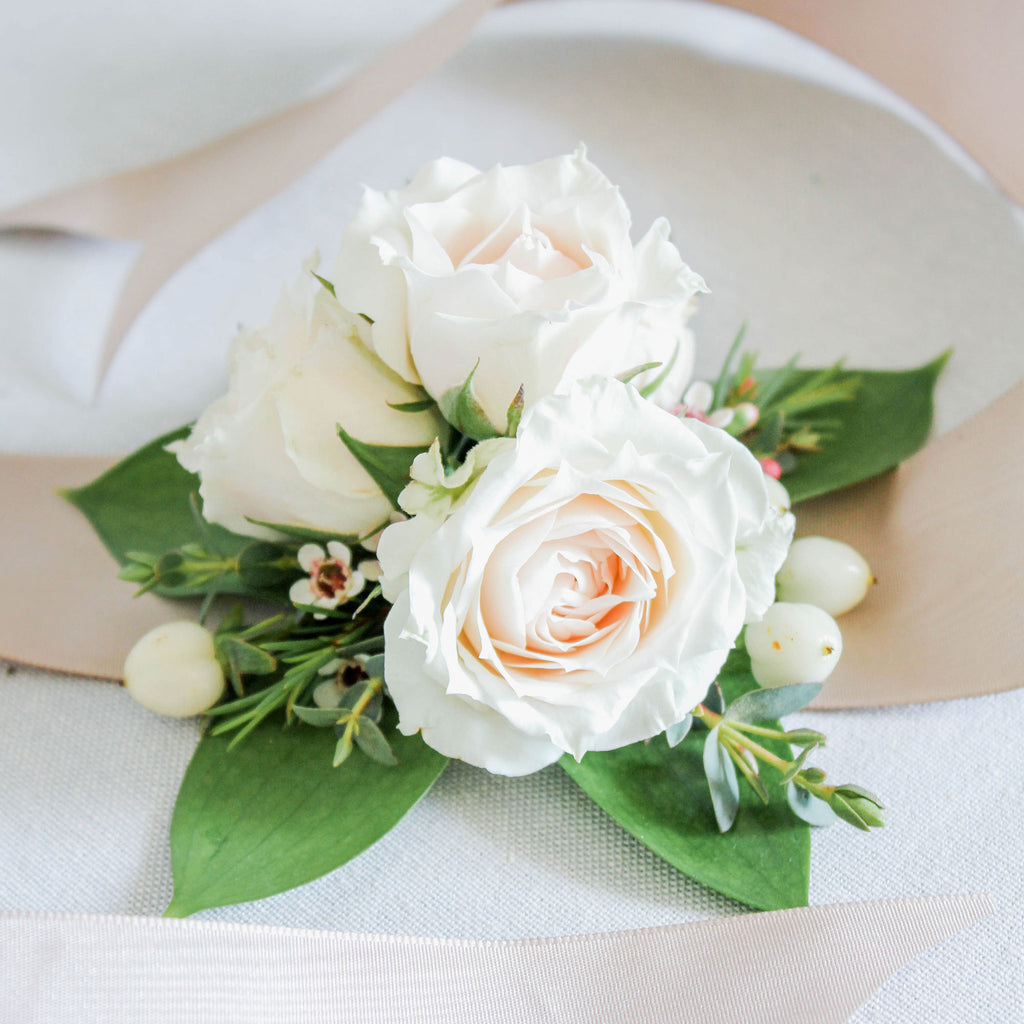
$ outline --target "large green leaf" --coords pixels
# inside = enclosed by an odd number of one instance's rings
[[[907,371],[841,371],[839,378],[858,376],[862,382],[854,400],[820,408],[815,412],[837,419],[839,426],[820,452],[803,455],[795,469],[784,476],[783,481],[794,503],[836,490],[885,472],[920,449],[930,434],[933,415],[933,393],[937,379],[948,358],[946,353],[927,364]],[[794,375],[798,382],[808,379],[819,371],[802,369]]]
[[[399,764],[393,768],[376,764],[358,749],[338,769],[331,766],[337,738],[333,729],[315,729],[302,725],[284,729],[279,721],[264,721],[239,745],[228,751],[231,736],[203,736],[191,761],[178,794],[171,826],[171,845],[174,897],[165,915],[182,917],[207,908],[264,898],[310,881],[342,865],[380,839],[421,798],[443,770],[448,760],[427,746],[418,735],[405,738],[390,723],[385,732]]]
[[[190,507],[190,496],[198,493],[199,479],[183,469],[174,455],[165,450],[166,445],[188,435],[189,428],[185,427],[152,441],[124,459],[86,486],[62,492],[64,497],[84,514],[109,552],[122,566],[127,564],[127,552],[138,551],[159,555],[188,543],[206,543]],[[253,539],[237,535],[211,524],[207,529],[222,556],[233,557]],[[234,573],[217,584],[221,592],[231,594],[253,594]],[[195,592],[187,588],[159,588],[160,593],[182,596]]]
[[[685,874],[737,900],[765,911],[807,905],[809,872],[809,827],[794,816],[787,804],[784,788],[768,785],[772,801],[767,807],[746,787],[742,785],[740,810],[731,831],[723,834],[718,830],[703,766],[702,752],[707,731],[694,729],[680,745],[671,749],[663,736],[612,751],[588,753],[579,764],[567,755],[559,763],[591,798],[640,841]],[[756,686],[742,654],[734,652],[719,680],[729,702]],[[784,748],[774,747],[779,752],[789,754]]]

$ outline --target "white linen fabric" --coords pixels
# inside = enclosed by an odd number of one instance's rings
[[[833,88],[906,110],[868,80],[785,33],[720,8],[649,0],[521,4],[494,12],[461,57],[368,125],[305,179],[205,251],[169,284],[137,323],[93,404],[77,385],[67,354],[101,338],[105,289],[123,270],[122,249],[82,240],[3,239],[0,244],[10,328],[0,343],[0,444],[14,451],[120,451],[189,419],[223,387],[224,353],[238,319],[260,322],[281,285],[317,243],[328,256],[358,199],[357,181],[386,186],[444,151],[483,167],[569,151],[580,138],[630,202],[637,224],[667,213],[684,258],[707,279],[713,293],[696,322],[699,373],[711,374],[742,319],[768,364],[799,350],[815,365],[845,355],[859,365],[910,365],[951,344],[958,349],[939,394],[939,429],[949,429],[1022,375],[1024,245],[1016,216],[951,146]],[[1023,831],[1012,809],[1022,805],[1024,691],[933,706],[797,716],[831,739],[819,762],[840,782],[856,778],[882,794],[889,807],[887,828],[869,837],[838,828],[813,835],[812,903],[963,892],[994,892],[998,912],[978,926],[925,954],[889,981],[852,1019],[953,1024],[1020,1019],[1024,1014]],[[614,825],[555,767],[522,779],[503,779],[453,764],[427,798],[382,842],[339,871],[287,895],[201,914],[206,919],[378,933],[497,938],[569,934],[675,923],[741,912],[743,908],[679,875]],[[171,897],[167,834],[174,794],[197,735],[194,725],[155,718],[114,687],[22,669],[1,680],[6,722],[0,750],[0,908],[157,915]],[[823,90],[750,65],[768,60],[829,84]],[[33,144],[29,124],[7,151]],[[320,39],[321,20],[311,19],[308,39]]]

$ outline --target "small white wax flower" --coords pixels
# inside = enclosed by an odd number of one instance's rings
[[[838,662],[842,651],[842,638],[838,626],[828,613],[811,604],[777,602],[769,608],[760,622],[749,624],[746,629],[746,644],[751,660],[753,675],[760,686],[771,687],[801,682],[822,682],[830,675]]]
[[[291,587],[289,593],[290,600],[297,605],[311,605],[319,608],[332,609],[360,593],[364,587],[366,580],[360,572],[352,568],[352,553],[346,545],[337,541],[329,541],[325,550],[317,544],[309,543],[302,546],[297,553],[297,560],[301,568],[309,574],[295,582]],[[314,612],[314,618],[325,618],[323,614]]]
[[[224,690],[225,681],[222,669],[216,658],[213,636],[195,622],[179,621],[159,626],[144,635],[129,652],[124,665],[124,684],[133,698],[148,709],[172,717],[189,717],[203,713],[215,704]]]
[[[873,580],[872,572],[866,560],[854,548],[840,541],[818,536],[810,536],[795,540],[777,577],[778,598],[783,601],[813,604],[834,616],[841,615],[856,606],[865,596]]]

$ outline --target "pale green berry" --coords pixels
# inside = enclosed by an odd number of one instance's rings
[[[777,576],[777,594],[780,601],[813,604],[834,616],[841,615],[859,604],[873,581],[872,572],[866,560],[852,547],[842,542],[824,537],[813,536],[796,539],[791,546],[789,554]]]
[[[180,621],[158,626],[139,639],[127,656],[124,666],[124,683],[131,696],[147,709],[172,717],[188,717],[204,713],[219,700],[225,685],[223,672],[216,658],[213,636],[195,622]]]
[[[764,688],[803,682],[822,682],[830,675],[838,662],[842,651],[842,638],[838,626],[829,614],[811,604],[778,602],[770,607],[761,621],[747,625],[745,639],[755,680]]]

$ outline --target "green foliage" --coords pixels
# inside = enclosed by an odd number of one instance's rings
[[[154,566],[163,555],[191,546],[205,549],[211,540],[216,545],[216,555],[231,560],[253,541],[216,526],[198,522],[191,502],[199,487],[199,479],[181,467],[174,455],[165,450],[166,445],[187,436],[190,428],[186,427],[156,439],[124,459],[86,486],[61,492],[63,496],[84,514],[107,549],[120,565],[129,571],[139,573],[139,555],[151,556]],[[217,589],[219,593],[254,596],[267,596],[240,578],[236,572],[227,571],[218,580]],[[170,585],[156,581],[150,589],[172,597],[207,593],[208,586],[184,583],[178,576],[170,575]],[[170,563],[164,563],[167,573],[178,572]]]
[[[739,795],[739,809],[730,831],[720,832],[704,771],[703,749],[708,733],[693,731],[675,748],[669,746],[664,736],[613,751],[588,753],[580,763],[564,756],[559,763],[589,796],[641,842],[685,874],[733,898],[757,908],[767,910],[806,905],[809,873],[809,827],[793,816],[781,788],[773,783],[769,790],[772,800],[766,806],[753,791],[744,788]],[[734,651],[719,679],[729,703],[756,687],[743,654]],[[787,745],[765,741],[776,752],[788,756]]]
[[[462,383],[450,389],[440,398],[439,406],[446,421],[463,435],[476,441],[497,437],[501,434],[490,421],[476,395],[473,385],[473,380],[477,366],[473,369]]]
[[[394,508],[398,509],[398,496],[408,483],[411,465],[415,458],[428,450],[428,446],[387,446],[371,444],[357,440],[344,430],[341,426],[337,424],[337,432],[342,441],[375,482],[391,503]]]
[[[337,770],[330,765],[336,738],[330,730],[298,727],[283,729],[279,721],[263,721],[242,745],[228,752],[226,738],[204,735],[190,763],[178,795],[171,826],[171,850],[175,893],[166,916],[182,917],[207,908],[263,898],[306,883],[342,865],[385,835],[422,796],[444,769],[448,760],[425,745],[419,736],[403,737],[385,716],[382,732],[399,763],[391,768],[378,764],[358,750]]]
[[[920,367],[904,371],[838,371],[840,379],[856,378],[860,381],[853,399],[819,407],[818,413],[831,419],[830,437],[820,450],[801,453],[793,470],[784,474],[782,481],[794,503],[848,486],[889,470],[921,448],[927,440],[932,425],[934,387],[948,357],[947,353]],[[794,370],[795,379],[802,384],[812,381],[818,371]]]

